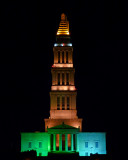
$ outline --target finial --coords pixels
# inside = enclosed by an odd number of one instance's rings
[[[66,15],[63,13],[61,15],[61,19],[62,21],[66,21],[67,19]]]

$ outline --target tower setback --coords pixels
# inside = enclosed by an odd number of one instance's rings
[[[47,156],[51,153],[55,154],[58,153],[73,153],[71,154],[77,153],[81,156],[90,156],[90,154],[106,154],[106,134],[102,132],[82,132],[82,119],[77,117],[76,101],[77,91],[75,87],[75,83],[74,79],[75,69],[73,66],[73,49],[72,44],[70,40],[69,23],[65,14],[63,13],[61,16],[61,20],[56,35],[56,42],[53,47],[54,61],[51,69],[52,79],[52,84],[50,94],[50,115],[48,119],[44,119],[45,123],[45,132],[31,132],[27,133],[23,132],[21,134],[21,152],[33,150],[37,151],[37,156]]]

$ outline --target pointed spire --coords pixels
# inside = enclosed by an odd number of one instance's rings
[[[61,15],[61,20],[59,26],[59,28],[57,32],[57,35],[69,35],[69,22],[67,21],[67,17],[63,12]]]

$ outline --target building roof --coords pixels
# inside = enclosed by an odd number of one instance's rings
[[[68,125],[64,124],[64,122],[60,125],[59,125],[49,128],[52,129],[78,129],[78,128]]]
[[[64,121],[61,125],[53,126],[55,127],[47,128],[47,129],[49,133],[57,133],[55,134],[62,133],[62,134],[65,133],[65,134],[68,133],[66,134],[73,133],[78,133],[80,129],[81,128],[78,128],[64,124]]]

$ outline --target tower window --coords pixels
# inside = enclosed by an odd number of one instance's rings
[[[42,156],[42,153],[39,153],[39,156]]]
[[[69,85],[69,73],[66,73],[66,84]]]
[[[58,63],[60,63],[60,51],[58,51]]]
[[[58,73],[58,85],[60,85],[60,73]]]
[[[62,85],[64,85],[64,73],[62,73]]]
[[[98,148],[99,145],[98,142],[95,142],[95,148]]]
[[[66,63],[68,63],[68,51],[66,51]]]
[[[64,63],[64,51],[62,51],[62,63]]]
[[[57,110],[60,110],[60,97],[57,97]]]
[[[42,148],[42,142],[39,142],[39,148]]]
[[[88,156],[88,152],[85,152],[85,156]]]
[[[70,108],[70,97],[67,97],[67,110],[71,109]]]
[[[28,148],[32,148],[32,142],[28,142]]]
[[[62,97],[62,110],[66,109],[65,108],[65,97]]]
[[[88,142],[85,142],[85,148],[88,148]]]

